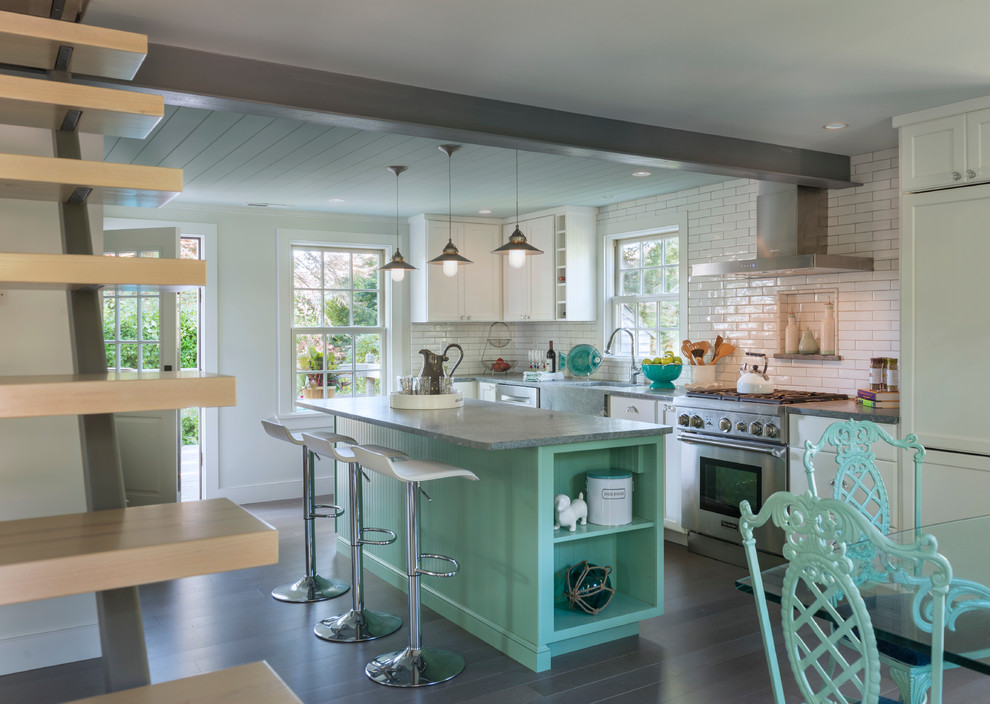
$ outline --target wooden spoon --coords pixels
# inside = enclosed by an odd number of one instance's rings
[[[714,356],[717,356],[720,348],[724,341],[721,335],[717,335],[716,339],[712,348]]]
[[[691,352],[691,341],[686,339],[682,341],[681,349],[683,356],[689,363],[693,365],[695,364],[694,359]]]
[[[727,343],[722,343],[719,347],[718,351],[715,357],[711,363],[714,364],[719,361],[719,360],[732,354],[736,349],[733,344]]]

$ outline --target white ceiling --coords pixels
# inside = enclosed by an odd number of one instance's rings
[[[148,33],[151,42],[257,59],[586,114],[849,155],[894,147],[897,135],[889,124],[891,116],[990,93],[990,44],[984,36],[990,21],[990,2],[983,0],[642,0],[502,0],[487,3],[458,0],[279,0],[170,0],[166,2],[90,0],[86,23]],[[326,183],[328,199],[352,186],[352,178],[329,178],[308,183]],[[602,196],[610,181],[626,175],[615,171],[599,184],[583,183]],[[501,173],[512,153],[486,152]],[[424,159],[438,141],[406,146]],[[847,121],[851,127],[834,133],[821,128],[825,121]],[[350,197],[358,204],[380,196],[353,192]],[[458,159],[469,160],[466,153],[454,156],[456,194]],[[367,170],[368,188],[381,188]],[[258,180],[257,172],[241,179],[246,183]],[[287,200],[273,195],[262,200],[277,202]],[[606,170],[623,169],[598,162]],[[402,178],[415,181],[414,170]]]

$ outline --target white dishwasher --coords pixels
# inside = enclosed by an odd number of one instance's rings
[[[539,408],[539,388],[512,384],[498,383],[496,391],[495,401],[499,403],[504,403],[535,408]]]

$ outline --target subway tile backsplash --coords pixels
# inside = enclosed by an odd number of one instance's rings
[[[875,272],[787,276],[744,279],[707,279],[690,281],[687,338],[712,341],[719,334],[739,348],[733,356],[718,363],[718,381],[733,385],[745,351],[782,352],[783,336],[788,292],[823,290],[836,297],[836,347],[842,361],[792,360],[770,359],[770,373],[778,387],[852,394],[867,381],[870,356],[898,357],[899,333],[899,198],[897,149],[891,149],[852,157],[852,178],[863,186],[829,192],[828,252],[873,256]],[[674,211],[688,214],[688,262],[755,258],[756,214],[756,182],[740,178],[699,188],[607,206],[599,209],[598,225],[628,223],[630,231],[637,229],[637,219]],[[488,348],[493,358],[514,359],[525,368],[528,349],[545,349],[552,338],[556,350],[565,352],[576,343],[591,343],[601,348],[606,333],[597,322],[562,322],[558,323],[508,323],[511,344],[502,350]],[[450,342],[458,342],[465,349],[465,361],[457,371],[481,372],[490,323],[412,324],[410,363],[418,369],[419,348],[438,350]],[[626,380],[628,360],[607,361],[594,377],[606,380]],[[819,333],[817,315],[810,313],[800,323]],[[681,381],[690,381],[690,367],[682,374]]]

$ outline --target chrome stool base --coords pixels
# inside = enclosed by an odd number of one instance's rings
[[[272,590],[271,594],[274,599],[284,602],[297,603],[308,603],[326,600],[338,597],[350,591],[350,584],[338,580],[325,578],[319,575],[311,577],[305,577],[294,583],[281,585]]]
[[[353,610],[321,621],[314,628],[314,634],[320,639],[332,642],[357,642],[373,640],[393,633],[401,627],[402,623],[401,618],[392,614],[365,609],[360,611]]]
[[[465,668],[465,660],[457,653],[447,650],[426,647],[418,650],[406,647],[404,650],[387,653],[377,657],[366,666],[365,672],[368,677],[377,683],[387,686],[404,688],[428,686],[449,680],[459,674]]]

